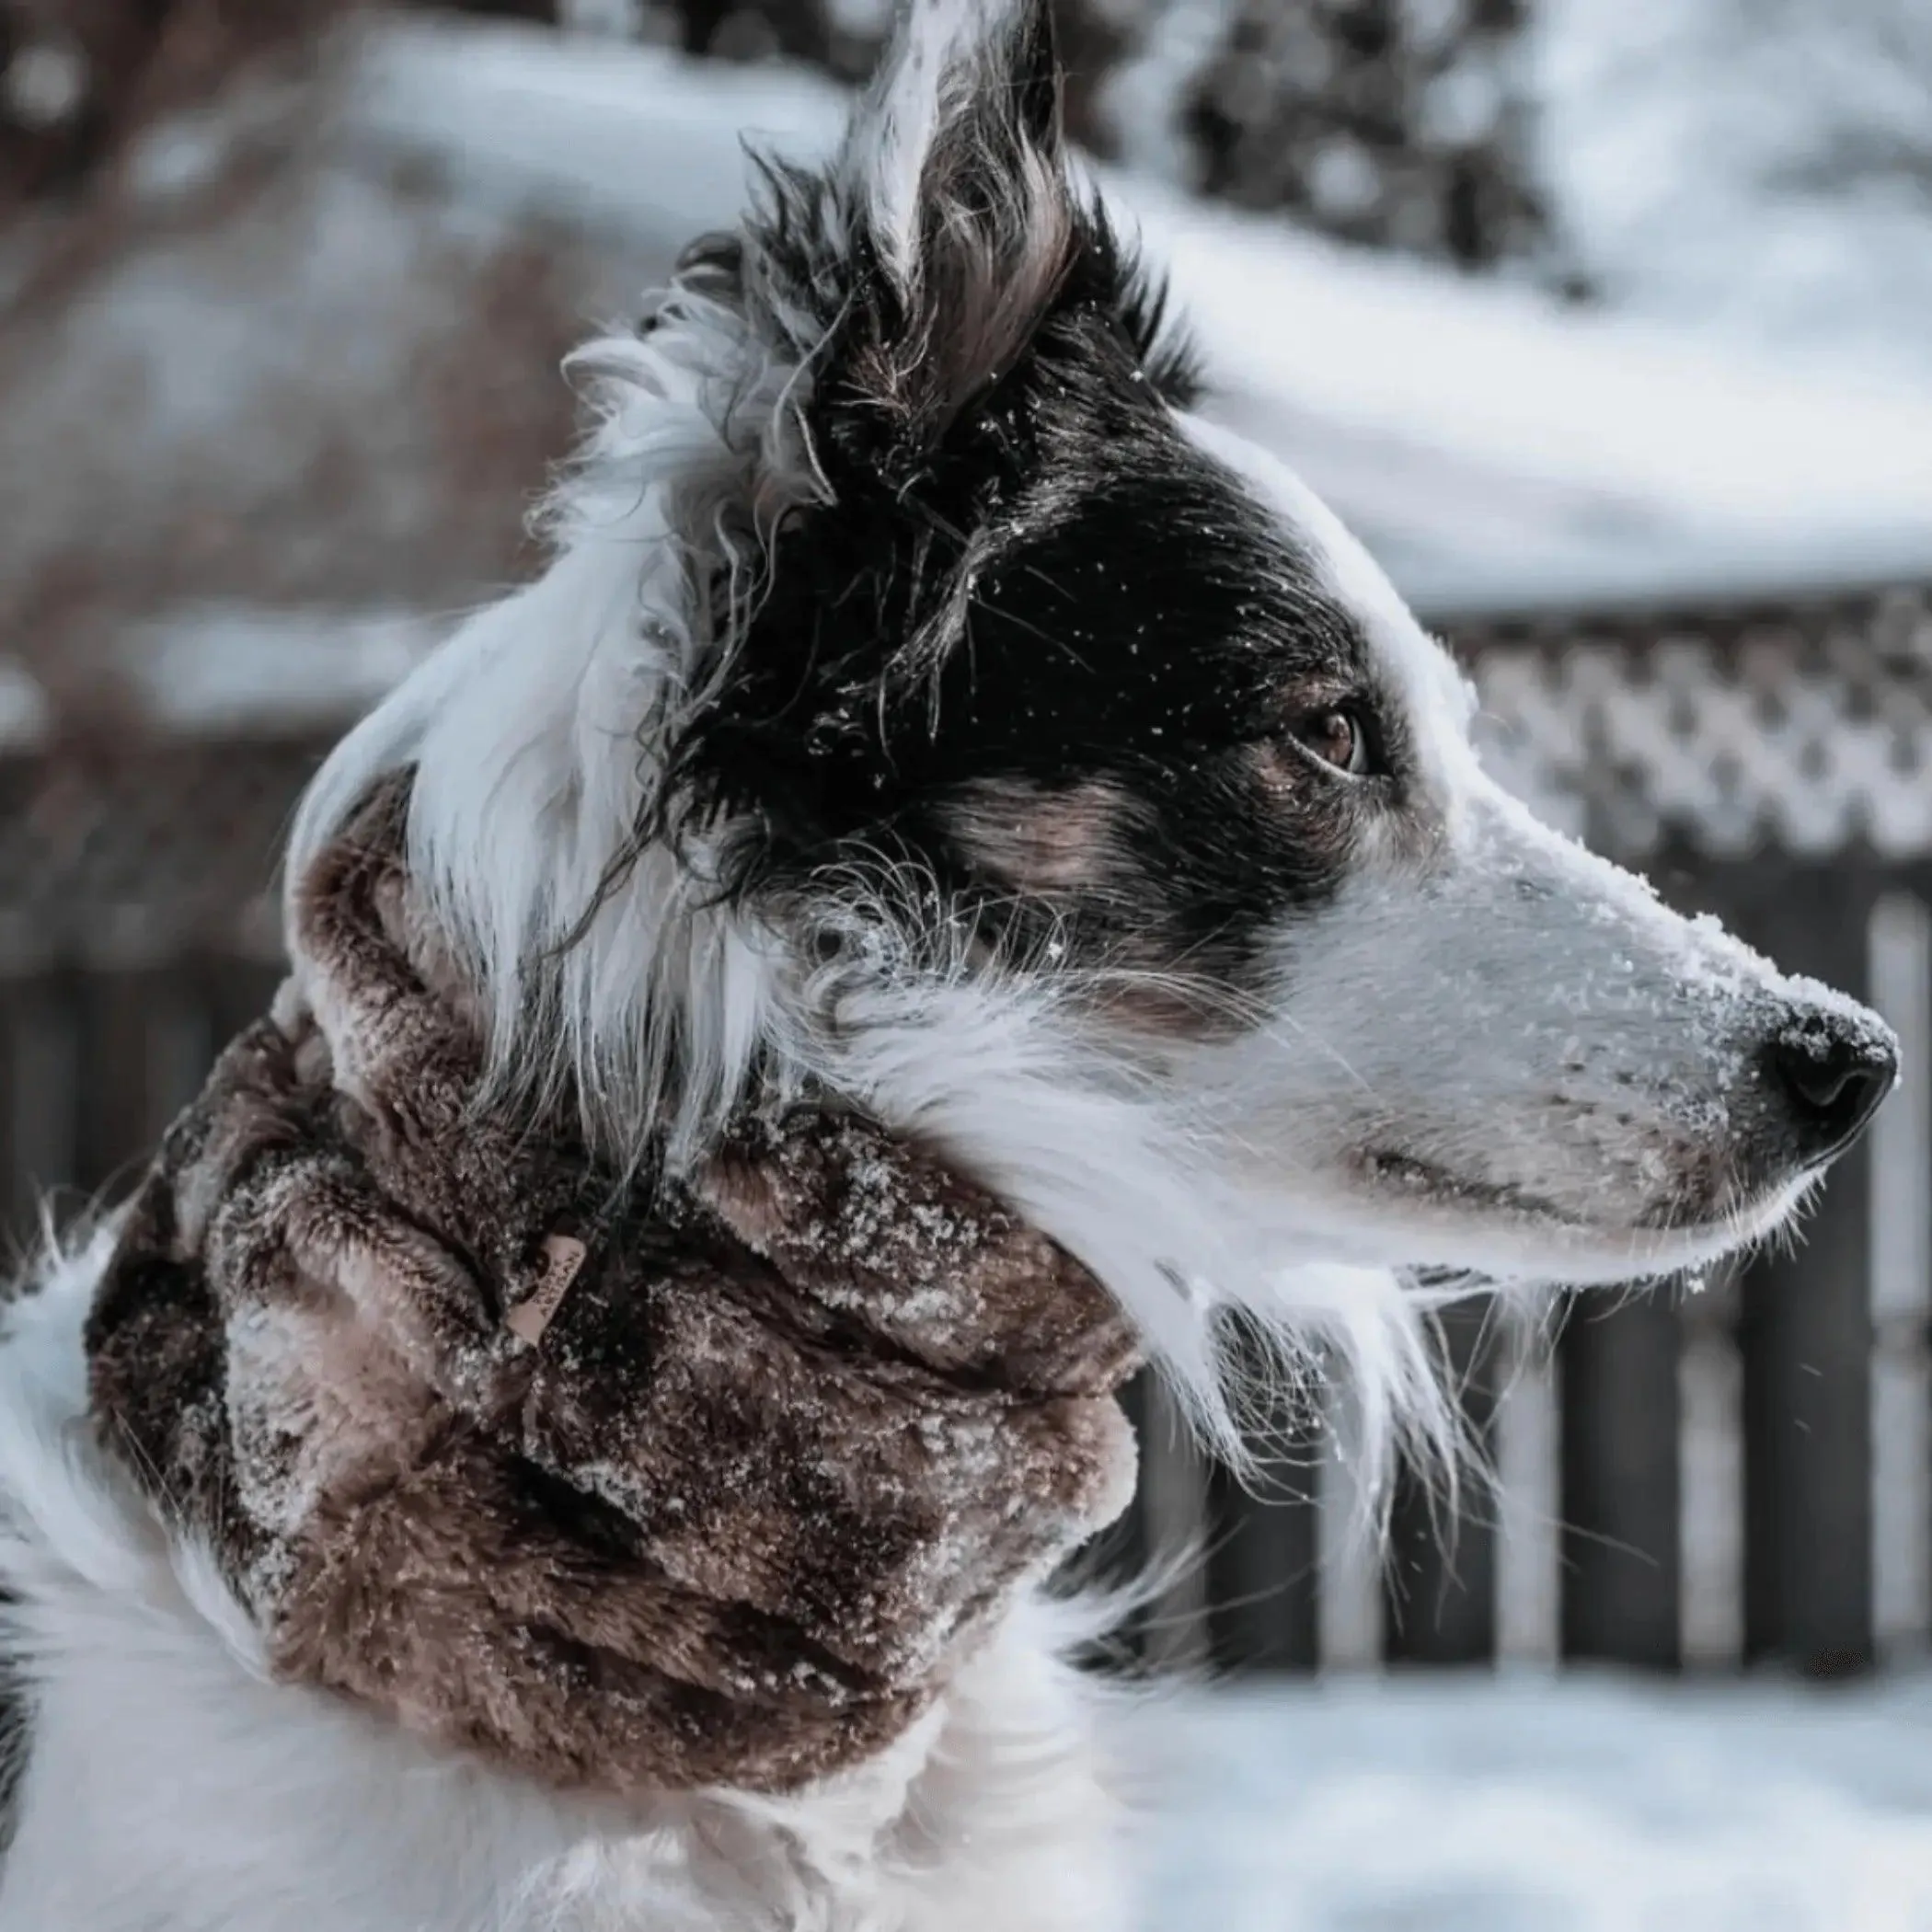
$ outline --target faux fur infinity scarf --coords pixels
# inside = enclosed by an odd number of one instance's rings
[[[834,1109],[750,1119],[689,1181],[622,1184],[556,1121],[535,1129],[478,1106],[481,1047],[461,989],[422,929],[401,860],[401,788],[374,799],[301,883],[292,939],[295,966],[271,1013],[226,1050],[201,1097],[174,1127],[132,1209],[88,1325],[92,1404],[105,1441],[174,1527],[207,1539],[282,1677],[341,1691],[422,1734],[489,1754],[553,1784],[627,1794],[710,1785],[782,1791],[864,1759],[905,1730],[1015,1593],[1121,1511],[1133,1487],[1133,1443],[1112,1395],[1135,1362],[1131,1335],[1102,1288],[1062,1251],[922,1149]]]

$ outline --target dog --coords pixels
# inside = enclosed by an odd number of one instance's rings
[[[1202,1437],[1238,1458],[1243,1388],[1223,1343],[1232,1323],[1293,1371],[1345,1357],[1374,1451],[1452,1430],[1425,1337],[1429,1279],[1525,1293],[1689,1272],[1781,1228],[1894,1084],[1896,1044],[1873,1014],[1772,965],[1537,822],[1486,776],[1468,745],[1469,688],[1362,549],[1286,467],[1200,414],[1201,377],[1160,283],[1062,144],[1060,80],[1044,0],[916,0],[834,158],[821,170],[764,165],[738,230],[696,242],[643,320],[582,353],[596,420],[552,507],[545,574],[477,615],[340,745],[310,789],[291,839],[292,877],[385,774],[410,771],[409,872],[483,1014],[494,1105],[573,1098],[588,1141],[619,1164],[689,1167],[753,1087],[834,1092],[937,1149],[1081,1261],[1114,1294]],[[522,1783],[266,1673],[250,1627],[204,1549],[166,1533],[105,1465],[87,1430],[81,1328],[116,1233],[111,1222],[52,1259],[12,1305],[0,1360],[6,1667],[17,1689],[0,1921],[6,1932],[401,1932],[809,1927],[823,1932],[1096,1932],[1131,1923],[1098,1688],[1061,1661],[1085,1627],[1078,1606],[1031,1595],[960,1665],[939,1707],[868,1764],[790,1796],[714,1789],[637,1809]]]

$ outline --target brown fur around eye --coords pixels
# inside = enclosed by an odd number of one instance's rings
[[[970,787],[952,811],[952,830],[970,858],[1002,884],[1028,892],[1045,894],[1072,891],[1097,884],[1106,870],[1122,801],[1114,787],[1098,777],[1056,789],[1024,781],[990,781]]]

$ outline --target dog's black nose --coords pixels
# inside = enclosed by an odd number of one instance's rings
[[[1769,1048],[1769,1071],[1785,1099],[1807,1164],[1821,1162],[1844,1151],[1857,1137],[1897,1082],[1898,1067],[1895,1046],[1882,1033],[1831,1020],[1797,1029],[1774,1041]]]

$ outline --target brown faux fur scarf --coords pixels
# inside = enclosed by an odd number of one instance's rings
[[[295,966],[271,1013],[236,1041],[166,1143],[132,1210],[87,1327],[92,1403],[104,1440],[173,1525],[208,1540],[283,1677],[343,1692],[423,1735],[480,1752],[554,1785],[627,1794],[713,1785],[784,1791],[868,1757],[912,1723],[1014,1593],[1120,1512],[1133,1487],[1133,1443],[1113,1394],[1136,1360],[1129,1331],[1103,1289],[1064,1253],[920,1148],[835,1109],[748,1120],[688,1182],[622,1185],[555,1121],[535,1130],[477,1105],[482,1052],[466,1001],[416,913],[400,854],[404,792],[395,786],[371,802],[301,881],[292,937]]]

